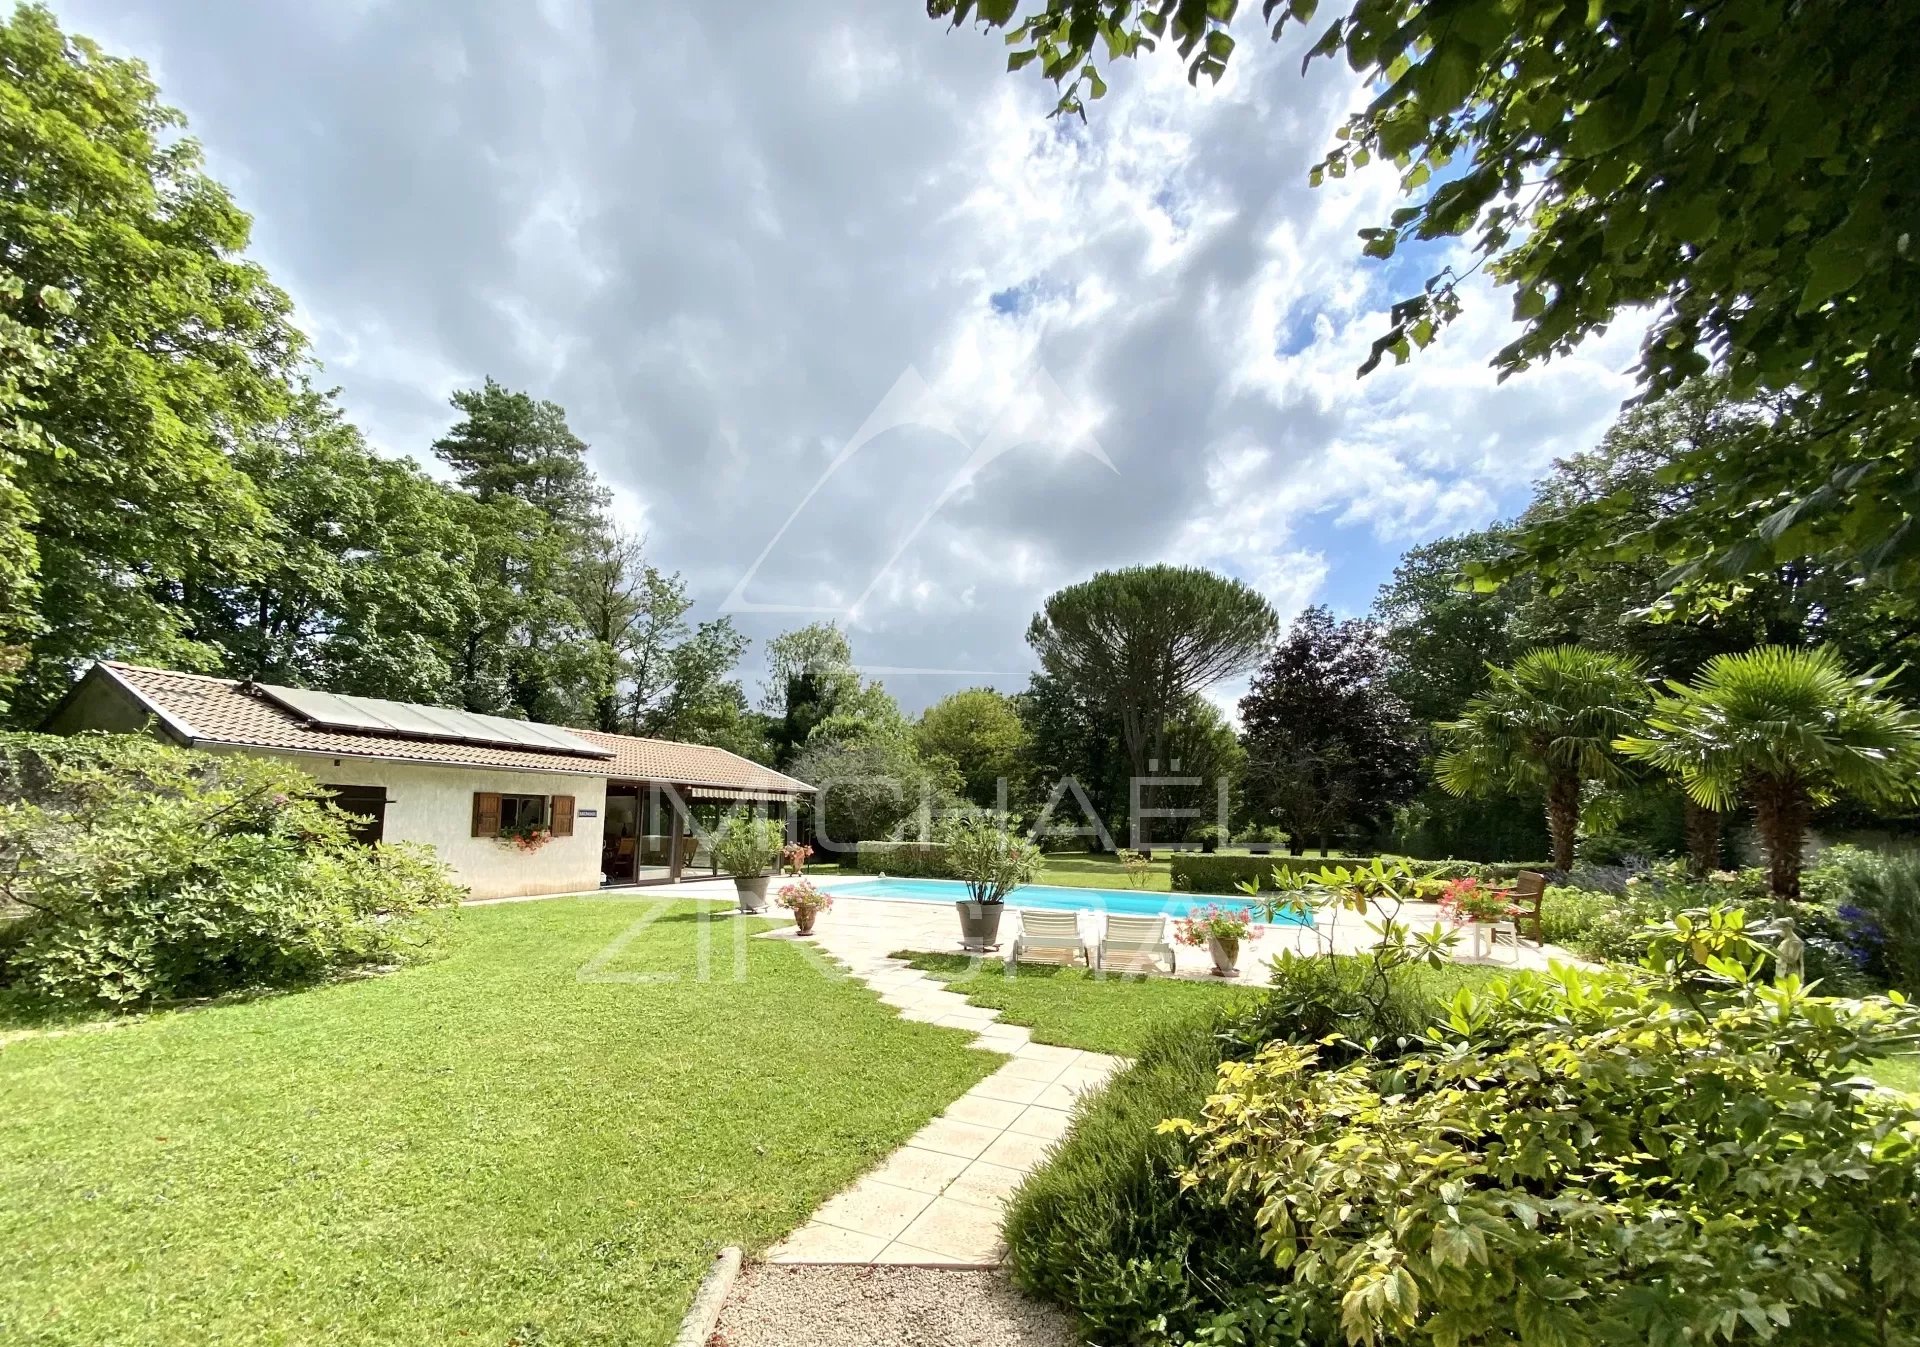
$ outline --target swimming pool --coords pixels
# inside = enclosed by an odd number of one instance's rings
[[[1251,907],[1256,920],[1267,922],[1258,905],[1238,896],[1202,895],[1028,884],[1014,891],[1007,899],[1007,907],[1058,910],[1094,910],[1131,915],[1162,914],[1176,918],[1186,916],[1192,909],[1211,905]],[[937,903],[961,901],[967,897],[966,886],[956,881],[880,877],[832,883],[829,890],[834,897],[869,898]],[[1277,912],[1271,924],[1311,925],[1306,914]]]

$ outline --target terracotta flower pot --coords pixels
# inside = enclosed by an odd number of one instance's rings
[[[1208,948],[1214,965],[1213,975],[1223,977],[1236,977],[1240,974],[1237,965],[1240,954],[1241,944],[1239,940],[1208,936]]]
[[[796,909],[794,914],[798,935],[803,936],[810,936],[813,932],[818,913],[811,909]]]

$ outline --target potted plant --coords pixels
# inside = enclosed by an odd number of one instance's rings
[[[1493,924],[1519,915],[1510,890],[1483,886],[1477,878],[1461,877],[1448,883],[1438,902],[1441,915],[1456,926],[1472,926],[1474,930],[1474,950],[1477,956],[1486,946],[1485,940]]]
[[[1256,929],[1251,912],[1248,908],[1211,905],[1195,909],[1175,923],[1175,937],[1180,943],[1196,948],[1205,945],[1213,961],[1213,975],[1223,977],[1239,976],[1238,961],[1243,943],[1250,938]]]
[[[780,857],[782,872],[788,875],[797,876],[804,874],[807,863],[813,854],[813,847],[794,840],[781,848]]]
[[[711,843],[711,853],[717,867],[733,877],[741,909],[748,912],[764,912],[767,908],[767,889],[772,871],[781,858],[785,837],[784,828],[779,820],[761,817],[749,811],[742,811],[727,816]]]
[[[1035,878],[1042,858],[1038,847],[1015,831],[1012,819],[989,811],[970,811],[954,815],[942,823],[941,832],[951,873],[967,885],[969,898],[955,902],[960,921],[963,947],[976,953],[998,948],[998,930],[1006,895]]]
[[[803,877],[783,886],[778,893],[777,902],[780,907],[793,913],[799,936],[811,936],[818,913],[831,909],[832,897],[818,890],[811,881]]]

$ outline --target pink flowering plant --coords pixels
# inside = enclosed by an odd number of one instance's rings
[[[813,847],[796,841],[786,844],[781,851],[780,858],[783,871],[788,874],[797,876],[803,874],[807,863],[813,855]]]
[[[1482,886],[1476,878],[1462,877],[1448,883],[1437,901],[1442,915],[1456,926],[1501,921],[1517,915],[1519,909],[1512,903],[1510,890]]]
[[[1257,929],[1250,909],[1242,907],[1225,907],[1211,904],[1203,908],[1197,908],[1175,922],[1175,937],[1180,943],[1195,947],[1205,946],[1209,939],[1236,945],[1250,938]]]
[[[780,887],[775,901],[782,908],[793,912],[800,917],[809,918],[831,908],[833,904],[831,896],[817,889],[811,880],[801,878]]]

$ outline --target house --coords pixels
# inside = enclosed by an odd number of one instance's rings
[[[475,898],[574,892],[615,884],[675,882],[708,864],[701,838],[722,813],[745,804],[784,817],[811,786],[719,748],[552,726],[430,706],[335,694],[102,661],[95,664],[47,722],[51,732],[152,732],[190,748],[258,754],[293,762],[331,789],[339,805],[364,821],[357,832],[366,840],[426,842],[444,858]],[[551,834],[533,850],[514,843],[515,834]]]

